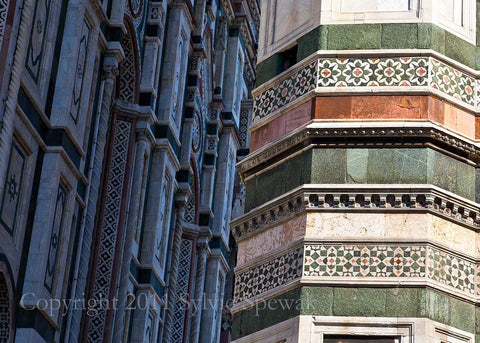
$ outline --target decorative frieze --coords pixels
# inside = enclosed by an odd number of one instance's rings
[[[303,186],[268,204],[254,210],[231,223],[232,232],[237,242],[265,230],[305,211],[355,211],[359,212],[378,211],[392,212],[396,211],[409,212],[429,212],[448,219],[459,224],[476,229],[480,228],[480,205],[457,196],[452,193],[444,191],[437,187],[428,185],[420,185],[407,187],[399,185],[388,185],[388,191],[385,190],[385,186],[377,187],[371,185],[364,187],[350,185],[334,188],[320,188]]]
[[[264,163],[301,143],[317,138],[327,139],[334,138],[400,138],[409,137],[421,143],[431,142],[432,141],[446,144],[451,147],[455,148],[467,153],[472,160],[476,161],[480,160],[480,148],[472,142],[462,137],[455,135],[432,123],[409,123],[407,127],[405,122],[394,122],[377,124],[373,123],[363,123],[352,122],[348,123],[314,123],[303,128],[286,137],[272,145],[265,148],[249,156],[237,165],[239,172],[242,176],[250,170]],[[396,140],[389,144],[387,140],[374,145],[392,146],[408,145],[413,143]],[[365,143],[349,142],[348,146],[360,146]]]
[[[455,288],[467,293],[475,294],[475,271],[477,267],[475,263],[466,259],[433,247],[427,247],[427,277],[438,282]],[[480,262],[476,264],[480,267]]]
[[[302,273],[303,247],[299,247],[280,256],[278,256],[264,263],[246,271],[236,275],[235,288],[235,297],[234,301],[237,303],[243,301],[272,289],[288,283],[301,277]]]
[[[235,287],[235,303],[245,302],[266,292],[285,285],[294,281],[302,282],[329,281],[336,284],[349,283],[349,279],[369,281],[371,285],[382,285],[393,280],[408,279],[410,283],[424,284],[428,280],[431,284],[454,289],[470,298],[476,294],[474,290],[480,288],[480,280],[475,278],[475,271],[480,265],[480,261],[474,261],[468,257],[459,255],[428,243],[372,243],[368,244],[316,242],[312,243],[306,242],[301,247],[293,248],[289,251],[256,265],[249,267],[237,273]]]
[[[419,57],[358,57],[351,56],[347,57],[323,58],[316,57],[301,64],[276,78],[270,83],[257,89],[253,92],[254,98],[254,106],[253,123],[258,124],[274,115],[283,107],[289,105],[299,98],[311,93],[331,92],[380,93],[386,93],[397,92],[402,93],[429,92],[458,104],[470,110],[479,111],[478,76],[463,71],[456,66],[450,65],[434,57],[423,56]]]
[[[325,244],[305,244],[305,256],[302,275],[310,277],[344,277],[421,278],[426,278],[456,289],[466,294],[475,295],[475,275],[476,263],[469,259],[430,245],[373,245]]]
[[[294,70],[283,77],[275,81],[273,85],[268,88],[261,91],[254,95],[253,119],[252,121],[254,125],[298,98],[310,92],[315,90],[318,79],[318,64],[320,60],[315,60],[310,63],[300,68]]]
[[[391,246],[331,245],[317,244],[319,245],[306,245],[303,272],[303,276],[318,276],[361,277],[421,277],[425,275],[426,269],[426,248],[421,246]]]

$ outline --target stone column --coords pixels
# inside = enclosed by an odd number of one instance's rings
[[[182,194],[180,198],[176,197],[176,219],[170,256],[171,261],[169,271],[168,282],[166,307],[164,324],[163,341],[165,343],[170,343],[172,331],[172,320],[174,315],[176,291],[177,279],[178,275],[179,259],[182,239],[184,220],[184,215],[187,196]]]
[[[115,63],[105,64],[103,68],[103,90],[101,93],[102,100],[97,115],[99,116],[98,125],[98,133],[93,145],[95,148],[95,153],[92,157],[93,163],[89,171],[88,199],[85,211],[85,215],[82,219],[82,226],[84,226],[83,243],[80,248],[80,257],[78,268],[78,272],[75,273],[74,280],[73,294],[72,299],[80,299],[84,298],[89,270],[89,265],[97,205],[98,200],[101,187],[101,179],[103,171],[103,164],[112,98],[115,90],[115,81],[118,74],[118,62]],[[78,342],[82,317],[82,311],[78,309],[74,309],[70,314],[71,318],[71,326],[70,331],[66,336],[67,341],[73,343]]]
[[[192,343],[198,343],[199,341],[201,310],[203,306],[203,299],[205,280],[206,270],[206,266],[209,250],[207,241],[203,241],[197,244],[197,256],[198,260],[196,276],[195,290],[193,302],[196,304],[192,309],[192,319],[190,341]]]
[[[142,194],[142,186],[144,170],[145,169],[144,160],[145,153],[149,150],[149,139],[150,134],[148,129],[142,129],[137,131],[136,141],[136,147],[133,176],[133,181],[130,199],[130,204],[126,232],[124,250],[120,275],[118,295],[118,307],[116,312],[113,339],[113,342],[121,342],[124,329],[125,314],[125,310],[127,299],[127,291],[129,280],[131,257],[132,243],[135,239],[135,233],[137,228],[137,224],[141,221],[142,210],[140,206]]]

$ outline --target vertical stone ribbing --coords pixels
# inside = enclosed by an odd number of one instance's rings
[[[126,311],[125,311],[127,299],[127,289],[129,281],[129,276],[131,257],[132,244],[135,239],[136,224],[140,209],[140,199],[142,195],[142,176],[144,172],[144,156],[147,149],[147,138],[144,132],[138,132],[135,157],[133,177],[133,182],[130,201],[130,208],[127,225],[124,250],[120,275],[118,295],[118,309],[116,313],[113,338],[113,342],[121,342],[124,328],[124,324]]]
[[[205,281],[206,265],[207,260],[208,248],[207,244],[197,244],[198,254],[198,262],[197,267],[195,288],[194,299],[195,307],[192,308],[192,322],[190,340],[191,343],[197,343],[199,339],[200,326],[201,310],[203,306],[203,297]]]
[[[176,291],[177,279],[178,275],[179,259],[182,239],[185,207],[185,202],[177,202],[176,204],[177,208],[176,219],[171,252],[170,256],[171,262],[169,270],[169,276],[165,317],[164,325],[163,342],[166,343],[170,343],[172,331],[172,327],[171,327],[174,314]]]
[[[85,296],[86,284],[89,271],[89,265],[93,235],[97,204],[100,193],[105,150],[112,97],[115,89],[115,79],[118,74],[118,69],[110,65],[106,65],[103,70],[104,84],[101,107],[98,131],[98,135],[96,141],[96,151],[94,159],[92,174],[89,186],[89,200],[87,204],[85,222],[85,227],[81,249],[81,254],[78,275],[74,275],[77,280],[77,286],[74,292],[73,299],[83,299]],[[79,341],[82,316],[82,311],[78,309],[72,312],[72,321],[70,334],[67,338],[69,342],[74,343]]]

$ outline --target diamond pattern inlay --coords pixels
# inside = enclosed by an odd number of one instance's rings
[[[132,123],[127,121],[116,120],[115,124],[112,154],[107,182],[107,188],[105,200],[105,207],[102,220],[95,274],[93,276],[94,287],[92,297],[99,306],[109,297],[112,277],[118,228],[120,221],[120,210],[127,168],[127,160],[130,143],[130,138]],[[105,326],[106,315],[108,309],[103,308],[99,308],[90,319],[88,327],[87,338],[87,342],[97,342],[99,337],[103,337]]]

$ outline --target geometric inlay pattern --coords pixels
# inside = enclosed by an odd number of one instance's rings
[[[94,284],[92,297],[94,301],[99,307],[90,318],[88,327],[87,338],[87,342],[97,342],[102,340],[104,334],[107,309],[101,304],[107,299],[109,299],[114,262],[121,207],[124,184],[127,167],[127,161],[132,123],[130,122],[116,119],[115,124],[114,137],[111,160],[109,168],[103,217],[101,227],[100,240],[98,246],[97,259],[95,265]]]
[[[473,262],[432,247],[428,247],[427,254],[427,264],[428,278],[439,282],[446,285],[451,286],[460,290],[471,294],[475,294],[475,276],[476,264]]]
[[[271,113],[286,105],[290,102],[312,90],[314,90],[316,86],[317,74],[318,71],[317,60],[316,60],[299,70],[297,70],[269,88],[268,88],[254,97],[254,105],[253,109],[254,113],[254,123]]]
[[[252,107],[253,103],[250,101],[242,101],[242,104],[240,112],[239,129],[240,143],[240,147],[244,149],[248,148],[248,128],[250,123],[250,119],[252,111]]]
[[[120,73],[119,82],[119,99],[127,103],[135,103],[136,72],[135,65],[135,52],[133,44],[133,40],[130,34],[124,36],[122,42],[122,46],[125,53],[125,57],[119,65],[119,75]]]
[[[475,293],[475,263],[452,253],[427,245],[376,245],[308,244],[305,248],[305,255],[303,271],[303,276],[377,277],[418,277],[430,279],[472,295]]]
[[[254,92],[254,108],[253,123],[257,123],[285,105],[315,89],[349,89],[370,92],[372,88],[393,90],[401,92],[408,92],[421,90],[425,91],[429,90],[474,110],[478,108],[477,80],[472,76],[432,57],[383,57],[381,58],[319,58],[308,64],[299,67],[291,71],[278,80],[272,85]]]
[[[179,260],[178,272],[175,303],[170,306],[175,306],[175,310],[172,325],[172,330],[171,343],[181,343],[183,340],[185,318],[187,309],[187,305],[189,298],[189,287],[192,253],[193,245],[193,241],[189,239],[182,239]]]
[[[425,274],[425,270],[426,248],[419,246],[401,246],[395,247],[391,246],[343,245],[305,245],[304,270],[303,276],[331,276],[354,277],[419,277]]]
[[[0,0],[0,49],[2,44],[6,23],[8,10],[9,0]]]
[[[240,302],[292,281],[301,277],[302,273],[303,246],[295,249],[251,269],[236,275],[235,282],[235,303]]]
[[[475,295],[476,281],[480,290],[480,272],[476,273],[478,266],[470,259],[425,243],[421,244],[358,244],[324,243],[305,243],[303,247],[297,248],[289,252],[241,272],[236,276],[235,291],[235,303],[241,302],[294,280],[298,280],[303,276],[313,281],[317,278],[325,279],[334,278],[351,278],[360,279],[377,278],[378,286],[382,285],[381,280],[404,278],[412,278],[417,280],[428,279],[443,285],[457,290],[470,296]]]
[[[191,174],[191,176],[189,182],[192,193],[188,199],[185,208],[184,220],[187,223],[195,224],[196,214],[196,199],[195,184],[196,184],[194,179],[196,176],[195,174]]]
[[[6,343],[10,342],[10,335],[12,322],[11,321],[10,297],[9,296],[7,284],[4,275],[0,272],[0,343]]]

